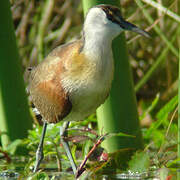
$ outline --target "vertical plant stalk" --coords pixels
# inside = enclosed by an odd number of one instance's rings
[[[18,138],[24,138],[27,134],[27,130],[32,127],[32,122],[27,101],[23,79],[22,69],[17,47],[15,34],[13,26],[13,22],[11,13],[10,8],[10,4],[9,0],[4,0],[0,2],[1,6],[0,7],[0,20],[1,24],[0,33],[0,123],[1,141],[4,149],[8,144],[9,142],[14,140]],[[4,134],[4,132],[8,134]]]
[[[179,52],[179,77],[178,92],[178,146],[177,144],[178,148],[178,157],[176,158],[180,158],[180,38],[178,38]],[[178,170],[177,173],[177,179],[180,179],[180,173]]]
[[[50,20],[51,15],[52,15],[54,4],[54,0],[46,0],[46,2],[45,2],[41,16],[41,20],[39,24],[39,26],[37,40],[38,57],[38,61],[40,62],[42,61],[44,57],[43,44],[44,41],[43,40],[47,26]]]
[[[122,34],[114,40],[112,46],[113,51],[115,68],[114,79],[112,84],[112,88],[109,96],[106,102],[102,106],[98,108],[97,113],[99,131],[105,133],[116,133],[121,132],[135,136],[135,138],[125,137],[115,137],[109,138],[103,142],[103,146],[105,147],[108,152],[112,152],[116,151],[121,148],[132,148],[137,149],[142,147],[142,138],[140,129],[138,116],[137,109],[136,100],[133,83],[132,75],[127,53],[126,46],[125,38],[124,34]],[[118,6],[120,5],[118,0],[103,0],[105,1],[99,0],[83,0],[83,6],[85,14],[89,8],[95,5],[100,4],[109,4]]]

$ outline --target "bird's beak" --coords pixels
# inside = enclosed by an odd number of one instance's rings
[[[139,34],[148,38],[150,38],[150,37],[149,33],[139,28],[135,25],[129,22],[124,20],[124,19],[121,18],[120,22],[120,26],[125,30],[127,30],[135,32]]]

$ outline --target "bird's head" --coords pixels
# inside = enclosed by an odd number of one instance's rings
[[[90,32],[94,32],[93,31],[101,33],[105,33],[105,35],[111,37],[112,39],[118,35],[123,31],[127,30],[135,32],[146,37],[150,37],[148,33],[145,31],[139,28],[133,24],[123,19],[120,12],[119,8],[109,5],[102,4],[100,5],[95,6],[88,11],[85,21],[84,26],[84,32],[90,30]]]

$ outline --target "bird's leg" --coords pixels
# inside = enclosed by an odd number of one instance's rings
[[[73,170],[74,175],[76,175],[77,169],[77,167],[73,158],[72,155],[69,145],[66,139],[67,135],[68,137],[67,129],[69,125],[70,122],[68,121],[69,122],[64,122],[63,126],[60,127],[60,130],[61,142],[65,150],[69,160],[71,164],[71,166]]]
[[[40,141],[36,154],[36,163],[33,171],[34,173],[37,172],[38,169],[40,164],[44,157],[43,151],[43,147],[44,139],[46,131],[47,126],[47,122],[44,122],[43,124],[43,128],[41,137]]]

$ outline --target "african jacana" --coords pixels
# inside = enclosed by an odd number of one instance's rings
[[[120,14],[120,10],[114,6],[101,4],[103,5],[95,6],[88,11],[84,24],[82,39],[57,47],[35,68],[31,71],[31,75],[29,89],[31,100],[42,116],[44,120],[44,126],[40,143],[36,155],[36,164],[34,170],[36,172],[43,157],[43,144],[47,123],[57,123],[60,121],[65,121],[64,129],[62,132],[62,136],[70,121],[75,121],[82,120],[91,114],[105,101],[108,96],[113,78],[113,71],[114,67],[111,47],[113,39],[126,29],[140,34],[144,36],[149,37],[148,33],[123,19]],[[72,166],[74,174],[76,173],[77,169],[67,143],[65,141],[66,151]]]

